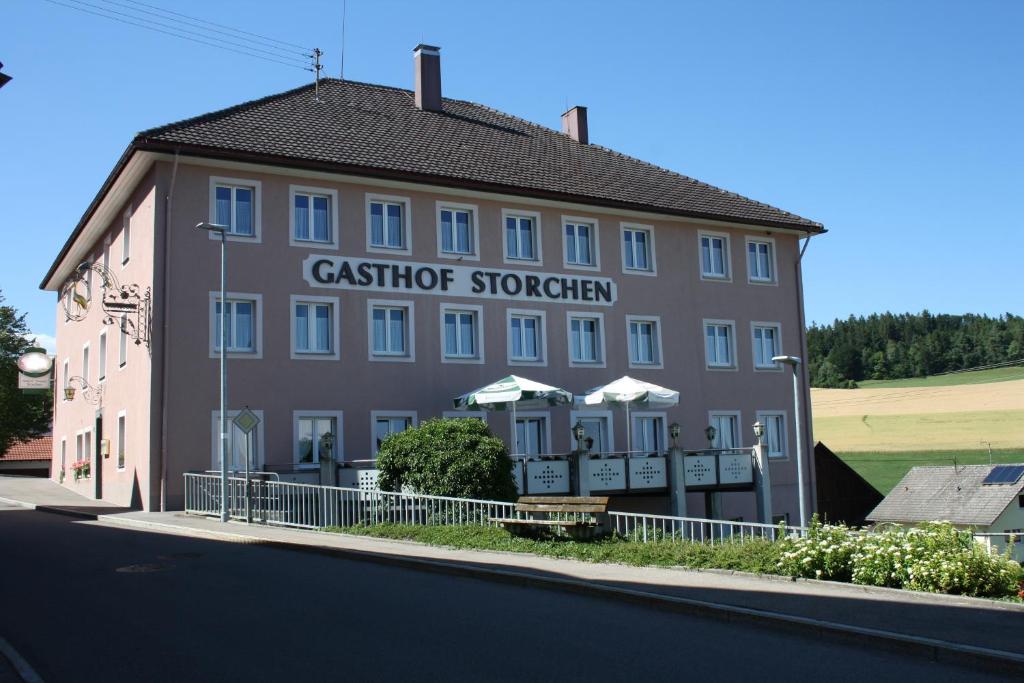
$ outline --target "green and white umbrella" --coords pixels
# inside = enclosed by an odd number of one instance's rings
[[[517,376],[511,375],[505,378],[457,397],[453,401],[455,409],[460,410],[481,409],[486,410],[512,410],[513,442],[515,441],[515,415],[517,407],[524,409],[540,408],[570,404],[573,399],[572,393],[559,388]]]
[[[630,412],[631,405],[646,408],[663,408],[677,405],[679,401],[679,392],[626,376],[624,376],[608,384],[591,389],[584,394],[582,402],[588,406],[605,406],[624,405],[626,410],[627,440],[627,452],[631,451],[631,435]]]

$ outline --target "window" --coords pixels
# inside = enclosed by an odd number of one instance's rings
[[[407,254],[411,253],[409,221],[410,202],[407,198],[384,196],[367,196],[368,250],[403,253]]]
[[[704,321],[706,349],[706,360],[708,368],[735,368],[734,337],[734,324],[730,321]]]
[[[260,183],[256,181],[211,177],[211,223],[228,226],[227,234],[229,239],[260,241]],[[210,239],[219,239],[218,235],[212,231],[208,234]]]
[[[69,388],[70,371],[69,360],[68,358],[63,361],[62,382],[62,388],[65,389]],[[66,394],[64,394],[64,400],[66,400]]]
[[[295,463],[300,467],[310,467],[318,464],[322,461],[339,460],[342,440],[341,435],[342,413],[338,411],[328,411],[320,413],[294,413],[295,449],[294,453]]]
[[[583,448],[593,453],[610,453],[614,451],[614,443],[612,431],[612,411],[571,411],[569,427],[571,431],[578,421],[584,428],[584,435]],[[572,449],[576,448],[575,438],[573,436]]]
[[[122,265],[127,264],[130,258],[131,236],[131,222],[130,224],[131,214],[130,209],[127,209],[123,215],[122,224],[122,252],[121,261]]]
[[[635,413],[632,418],[633,422],[631,435],[632,449],[634,453],[651,454],[661,454],[666,450],[665,433],[665,420],[664,415],[659,415]]]
[[[757,413],[757,418],[764,426],[764,441],[768,456],[772,458],[782,458],[787,457],[786,412],[778,411],[762,411]]]
[[[77,433],[76,436],[76,457],[75,462],[80,462],[84,459],[85,455],[84,440],[84,433]]]
[[[103,264],[105,270],[109,270],[110,260],[110,252],[111,240],[109,234],[104,238],[103,254],[102,258]]]
[[[789,514],[787,513],[772,515],[772,524],[776,525],[780,524],[787,525],[789,524]]]
[[[780,345],[780,327],[776,324],[752,323],[754,363],[755,369],[780,369],[779,365],[773,362],[772,358],[781,354]]]
[[[775,272],[774,241],[769,239],[747,239],[747,248],[748,281],[756,283],[772,283],[776,281]]]
[[[232,421],[239,414],[238,410],[227,410],[227,423],[229,435],[227,447],[229,448],[228,469],[235,472],[245,470],[247,457],[250,470],[261,469],[263,461],[264,426],[265,422],[263,410],[255,409],[250,409],[260,420],[256,427],[248,434],[243,433]],[[211,444],[212,448],[211,469],[220,470],[219,452],[220,428],[218,411],[211,411]]]
[[[662,367],[660,329],[660,319],[653,317],[646,317],[626,316],[629,347],[629,367]]]
[[[532,415],[517,415],[515,422],[515,456],[537,456],[550,451],[547,429],[547,415]]]
[[[127,315],[125,314],[121,316],[119,323],[119,368],[126,366],[127,356],[128,341],[127,328]]]
[[[598,231],[597,222],[578,218],[562,216],[564,231],[564,264],[567,268],[588,269],[598,269]]]
[[[653,254],[653,228],[649,226],[629,226],[622,224],[623,248],[623,272],[650,274],[654,274],[655,268]]]
[[[416,426],[417,420],[415,412],[403,412],[371,411],[371,418],[373,425],[373,437],[372,452],[375,458],[381,444],[388,436]]]
[[[90,347],[88,343],[83,345],[82,358],[82,378],[87,386],[90,382]]]
[[[721,412],[709,414],[709,424],[716,429],[715,438],[712,443],[712,447],[718,449],[731,449],[740,447],[738,427],[740,416],[740,412]]]
[[[588,315],[568,312],[569,350],[570,365],[595,365],[604,367],[604,343],[602,327],[603,318],[599,315]]]
[[[701,274],[704,279],[729,279],[730,275],[729,268],[729,243],[727,234],[701,233],[699,237],[700,241]]]
[[[1023,494],[1018,497],[1018,505],[1019,507],[1024,508],[1024,494]],[[62,442],[62,454],[63,452],[63,440]],[[62,456],[62,461],[63,459],[63,454]]]
[[[62,437],[60,444],[60,467],[62,471],[66,469],[66,439]]]
[[[473,205],[454,204],[437,202],[438,234],[438,256],[450,258],[470,257],[470,260],[477,260],[479,256],[477,251],[478,235],[478,227],[475,218],[477,211],[477,207]]]
[[[477,306],[453,308],[442,304],[441,309],[441,330],[442,360],[446,362],[483,362],[483,358],[481,334],[482,307]]]
[[[301,297],[291,296],[292,316],[292,358],[338,359],[338,321],[337,317],[338,299],[330,297]]]
[[[298,246],[316,246],[325,245],[337,247],[336,231],[337,215],[337,192],[333,190],[299,186],[290,186],[291,208],[291,225],[290,244]]]
[[[259,324],[259,295],[244,295],[229,293],[226,308],[227,326],[223,337],[226,350],[229,354],[237,354],[241,357],[255,356],[258,350]],[[223,319],[221,302],[219,300],[219,292],[211,292],[211,356],[215,356],[219,353],[222,336],[221,327]]]
[[[536,311],[516,309],[508,309],[508,361],[510,365],[546,365],[546,350],[545,315],[544,311]]]
[[[537,262],[538,266],[542,262],[539,236],[540,214],[535,212],[509,211],[505,210],[502,215],[505,227],[504,254],[505,260],[518,262],[525,261]]]
[[[105,380],[106,376],[106,345],[107,335],[106,330],[102,330],[99,336],[98,355],[98,372],[97,379],[101,382]]]
[[[126,411],[120,411],[117,416],[117,469],[124,469],[126,465]]]
[[[370,312],[369,338],[370,360],[414,361],[413,316],[412,302],[382,301],[370,300],[368,304]]]

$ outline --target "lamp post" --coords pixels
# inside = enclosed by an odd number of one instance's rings
[[[229,227],[225,225],[214,224],[206,222],[200,222],[195,226],[197,229],[220,234],[221,242],[220,307],[220,333],[218,341],[219,346],[220,421],[219,419],[220,437],[218,444],[218,451],[221,468],[221,485],[222,489],[221,504],[221,522],[227,522],[229,518],[228,501],[228,475],[227,458],[229,433],[228,433],[226,409],[227,389],[226,346],[226,331],[228,323],[226,295],[226,235]]]
[[[800,526],[806,527],[806,512],[805,491],[803,471],[803,464],[801,422],[801,410],[798,371],[801,361],[800,357],[790,356],[773,356],[773,362],[788,365],[792,368],[794,400],[796,439],[796,457],[797,471]]]

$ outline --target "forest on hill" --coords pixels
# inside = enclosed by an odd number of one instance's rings
[[[918,314],[906,313],[902,314],[884,313],[838,320],[826,325],[812,324],[807,331],[808,363],[812,387],[853,387],[857,381],[919,377],[1012,361],[1024,358],[1024,317],[1008,314],[997,317],[978,315],[933,315],[926,310]]]

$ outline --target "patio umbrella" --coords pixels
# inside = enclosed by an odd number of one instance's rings
[[[591,389],[584,394],[583,403],[589,406],[604,405],[624,405],[626,410],[627,432],[627,453],[631,451],[631,434],[630,409],[632,405],[636,405],[648,408],[662,408],[677,405],[679,401],[679,392],[626,376],[624,376],[608,384]]]
[[[453,401],[455,409],[462,410],[480,409],[487,410],[512,410],[513,442],[515,441],[515,415],[517,406],[527,409],[562,405],[572,403],[573,395],[565,390],[514,375],[510,376],[457,397]]]

